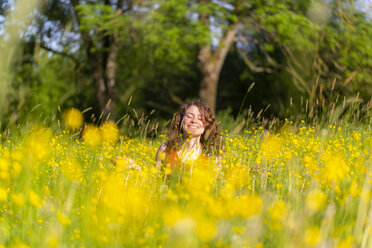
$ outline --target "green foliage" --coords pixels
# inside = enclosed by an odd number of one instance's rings
[[[319,28],[308,20],[304,15],[295,13],[291,11],[288,7],[283,4],[278,4],[274,6],[266,6],[258,11],[258,17],[262,22],[265,28],[272,38],[272,41],[279,44],[283,44],[288,45],[293,49],[301,50],[305,49],[314,49],[314,41],[317,37]]]
[[[149,59],[155,61],[163,60],[167,63],[170,62],[184,70],[186,69],[185,66],[189,66],[192,59],[189,55],[191,50],[196,46],[210,43],[209,27],[206,24],[199,22],[197,18],[191,17],[198,11],[202,11],[200,5],[199,6],[186,0],[168,0],[166,1],[158,1],[159,7],[151,11],[146,17],[144,22],[136,23],[138,29],[140,29],[143,36],[143,45],[149,53]]]
[[[106,31],[108,34],[115,30],[122,28],[121,25],[118,25],[118,18],[124,19],[117,14],[115,9],[110,6],[102,4],[97,4],[93,5],[79,5],[75,8],[79,16],[81,17],[80,30],[85,31],[89,31],[96,30],[96,32],[101,32]],[[96,35],[96,33],[90,35]]]
[[[85,83],[85,78],[78,82],[78,77],[75,73],[75,65],[71,60],[61,57],[54,56],[50,58],[47,52],[41,52],[33,63],[25,63],[23,67],[18,71],[17,76],[13,83],[12,92],[12,96],[10,103],[12,107],[12,113],[11,124],[15,122],[23,122],[28,119],[40,118],[39,122],[46,117],[50,118],[58,113],[58,108],[64,108],[70,106],[77,106],[80,104],[74,97],[81,93],[82,87]],[[33,70],[35,66],[39,67],[37,71]],[[86,91],[85,95],[89,95]]]
[[[142,112],[149,112],[156,108],[154,118],[169,118],[180,104],[198,96],[199,86],[202,77],[198,70],[198,53],[201,47],[210,44],[212,52],[224,33],[233,24],[239,22],[238,41],[229,53],[220,75],[217,110],[231,109],[230,114],[236,117],[241,109],[251,109],[256,116],[260,110],[268,108],[263,115],[286,117],[290,115],[305,116],[303,105],[308,104],[307,110],[313,109],[311,120],[330,113],[331,105],[338,99],[334,110],[339,109],[337,116],[343,116],[344,108],[338,108],[345,97],[346,108],[362,110],[371,99],[372,91],[371,71],[372,65],[372,49],[370,45],[372,26],[369,18],[357,8],[342,1],[268,0],[241,1],[231,0],[218,1],[154,0],[133,2],[134,7],[126,6],[121,10],[103,1],[78,1],[75,10],[69,1],[54,0],[47,3],[45,14],[38,13],[33,28],[39,32],[26,37],[24,46],[9,57],[16,60],[8,74],[3,73],[0,81],[12,85],[7,102],[10,111],[6,111],[13,121],[32,117],[39,118],[40,112],[48,115],[56,112],[59,106],[95,107],[96,97],[90,65],[87,61],[87,48],[102,53],[97,59],[104,64],[105,56],[109,48],[106,42],[109,35],[117,34],[120,44],[117,64],[115,92],[119,117],[129,113],[128,102],[132,98],[132,106]],[[243,104],[245,92],[253,82],[257,83]],[[42,47],[53,44],[50,48],[59,47],[55,53],[48,53]],[[297,103],[302,102],[301,106],[288,110],[290,99]],[[86,34],[93,42],[82,46]],[[353,107],[347,104],[353,99],[358,99]],[[0,50],[5,52],[8,48],[4,45]],[[204,22],[201,17],[209,17]],[[16,51],[9,48],[9,53]],[[30,112],[37,106],[37,110]]]

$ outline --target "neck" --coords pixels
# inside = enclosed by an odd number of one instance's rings
[[[189,140],[185,142],[184,145],[187,150],[192,150],[196,148],[196,147],[200,147],[201,145],[200,140],[200,136],[196,137],[191,137],[187,139]]]

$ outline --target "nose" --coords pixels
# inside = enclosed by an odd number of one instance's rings
[[[193,116],[191,120],[191,122],[196,123],[198,119],[197,118],[196,116]]]

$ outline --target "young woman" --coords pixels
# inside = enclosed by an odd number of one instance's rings
[[[162,163],[166,165],[170,165],[172,172],[181,168],[192,168],[193,164],[207,162],[207,157],[218,153],[222,145],[222,140],[219,131],[217,122],[214,114],[211,110],[205,103],[198,101],[194,101],[187,104],[183,105],[175,115],[171,124],[168,137],[168,141],[162,144],[159,148],[156,154],[156,162],[155,166],[160,167]]]

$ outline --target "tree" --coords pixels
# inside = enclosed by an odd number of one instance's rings
[[[270,14],[277,16],[284,16],[293,15],[295,18],[286,18],[287,22],[284,24],[294,29],[298,29],[302,23],[306,25],[305,18],[302,13],[298,13],[298,8],[303,6],[300,4],[295,4],[296,12],[291,12],[290,7],[293,7],[290,1],[246,1],[232,0],[222,1],[200,0],[199,15],[199,21],[210,27],[209,32],[210,42],[201,47],[199,51],[199,68],[203,76],[200,89],[200,98],[208,104],[214,110],[216,106],[217,89],[220,72],[228,52],[233,43],[237,41],[244,42],[252,42],[257,33],[268,32],[272,28],[273,24],[268,21],[271,17]],[[269,52],[273,50],[273,46],[265,41],[257,45],[261,46],[265,57],[271,66],[277,66],[274,60],[270,57]],[[251,70],[265,70],[254,65],[255,61],[251,61],[247,55],[249,50],[240,49],[244,60]],[[216,37],[213,33],[212,29],[220,31],[221,35]],[[218,40],[215,47],[212,46],[212,40]],[[301,20],[300,24],[296,21]]]
[[[276,96],[284,103],[288,95],[309,98],[309,103],[316,104],[315,95],[320,95],[319,102],[337,92],[355,96],[360,91],[359,96],[366,100],[370,95],[370,66],[371,56],[368,39],[371,33],[371,24],[363,13],[342,1],[338,1],[272,0],[259,1],[225,0],[165,0],[111,1],[107,0],[87,1],[72,1],[52,0],[44,3],[44,12],[37,12],[37,16],[23,40],[23,46],[16,72],[18,76],[17,83],[26,85],[41,95],[33,94],[35,99],[43,99],[44,104],[65,104],[67,99],[75,95],[76,104],[86,107],[96,103],[100,114],[110,117],[119,110],[123,110],[131,95],[136,95],[136,107],[141,106],[143,110],[160,109],[167,117],[181,104],[197,95],[215,110],[219,81],[223,71],[227,82],[231,76],[230,83],[241,84],[236,87],[224,87],[226,91],[233,88],[243,92],[255,81],[263,90],[274,91],[279,87],[282,94],[270,93],[261,96]],[[53,84],[54,89],[74,88],[67,94],[59,94],[56,89],[53,94],[58,101],[42,97],[43,91],[38,89],[52,85],[51,80],[60,85]],[[230,92],[223,92],[224,97],[219,99],[219,110],[226,103],[235,102],[227,99],[237,97]],[[226,59],[234,59],[240,70],[234,70],[228,66],[224,67]],[[265,99],[255,98],[261,106],[271,102]],[[40,69],[47,69],[50,62],[50,73],[40,72]],[[62,71],[56,72],[59,63],[64,64]],[[283,111],[282,106],[273,112]],[[333,87],[334,77],[337,83]],[[65,72],[67,77],[61,77]],[[37,59],[41,55],[42,61]],[[244,63],[246,67],[240,67]]]
[[[46,5],[35,22],[34,27],[38,32],[32,33],[36,42],[43,49],[56,55],[72,60],[75,64],[76,73],[84,72],[85,76],[92,78],[95,89],[96,104],[99,110],[100,114],[106,118],[111,118],[115,115],[116,97],[115,89],[117,73],[117,56],[124,39],[126,39],[133,30],[131,30],[132,24],[136,21],[137,15],[142,15],[141,8],[145,8],[147,3],[143,1],[130,1],[124,0],[112,1],[106,0],[89,2],[76,0],[67,1],[51,0]]]

